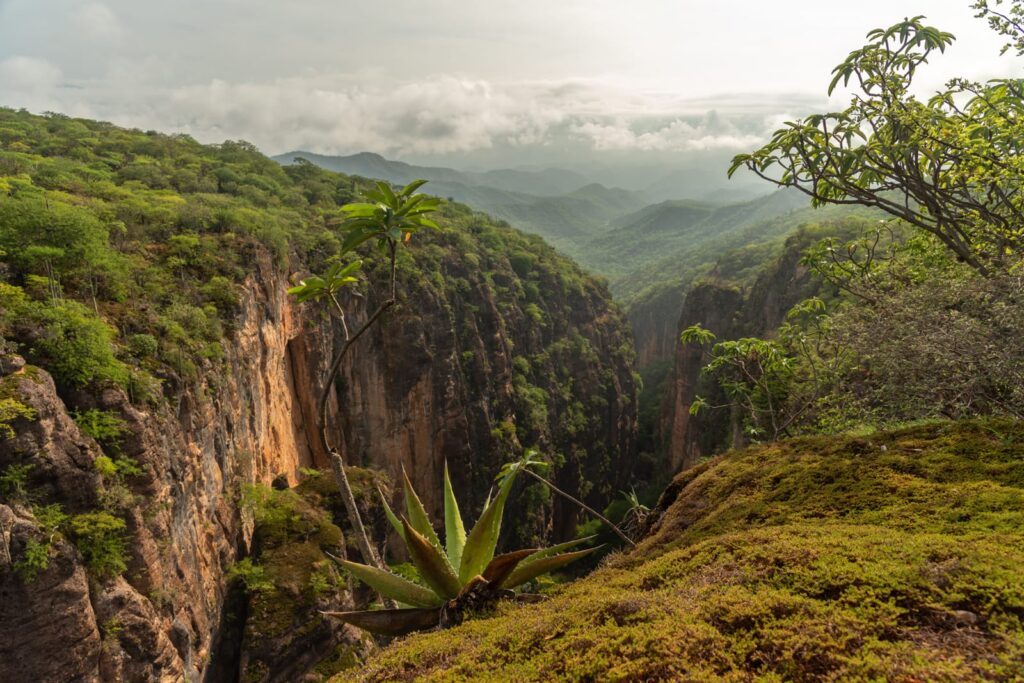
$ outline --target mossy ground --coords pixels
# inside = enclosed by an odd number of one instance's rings
[[[360,672],[362,680],[614,681],[657,680],[880,680],[901,681],[1024,680],[1024,424],[1005,421],[932,424],[857,438],[805,438],[750,449],[718,458],[678,477],[663,499],[664,514],[655,530],[634,552],[613,557],[597,572],[571,585],[542,606],[508,606],[451,630],[408,637],[385,649]]]

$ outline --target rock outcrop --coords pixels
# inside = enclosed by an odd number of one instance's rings
[[[98,620],[91,601],[89,581],[77,551],[69,542],[61,540],[52,545],[48,568],[29,582],[20,580],[10,561],[20,559],[28,542],[40,533],[29,511],[0,505],[0,672],[4,681],[63,681],[82,683],[99,680],[103,643]]]

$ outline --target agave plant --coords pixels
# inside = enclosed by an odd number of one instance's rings
[[[500,599],[535,601],[539,596],[517,593],[513,589],[582,557],[597,549],[571,550],[594,537],[577,539],[548,548],[521,550],[495,556],[505,504],[516,475],[528,465],[526,459],[506,466],[500,475],[497,494],[486,502],[479,518],[467,536],[446,465],[444,471],[445,544],[441,543],[420,500],[403,471],[406,514],[398,517],[381,494],[387,518],[403,541],[423,583],[417,583],[386,570],[339,559],[339,563],[357,578],[386,597],[398,602],[403,608],[325,613],[366,630],[389,635],[402,635],[413,631],[460,623],[465,614],[485,607]]]

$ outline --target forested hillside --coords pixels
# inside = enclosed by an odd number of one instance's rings
[[[340,338],[339,322],[312,305],[297,305],[285,292],[299,277],[323,270],[340,251],[339,208],[366,185],[307,164],[283,168],[242,142],[206,147],[184,137],[131,131],[92,121],[0,110],[0,227],[5,439],[0,444],[0,521],[3,531],[0,673],[3,678],[44,680],[57,670],[86,680],[101,667],[135,677],[190,675],[207,670],[232,635],[226,628],[227,571],[249,551],[252,511],[239,501],[247,486],[278,480],[293,484],[331,466],[315,437],[315,399]],[[385,492],[405,468],[434,514],[440,509],[439,480],[446,460],[469,513],[480,509],[497,468],[528,446],[540,447],[559,486],[603,508],[630,481],[635,444],[635,388],[628,328],[604,289],[540,240],[509,229],[454,202],[443,207],[439,228],[401,248],[396,265],[403,298],[347,359],[331,402],[330,427],[351,463],[375,468]],[[551,499],[544,488],[523,486],[509,508],[508,542],[531,543],[574,536],[579,509]],[[385,295],[376,279],[387,264],[367,257],[360,282],[343,298],[354,325]],[[49,642],[74,639],[72,649],[28,645],[43,629]],[[328,606],[351,604],[352,594],[342,590]]]

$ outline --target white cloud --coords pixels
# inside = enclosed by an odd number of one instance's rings
[[[114,12],[105,3],[91,2],[81,7],[76,16],[76,24],[90,37],[107,40],[115,38],[121,35],[122,29],[120,22]]]
[[[667,121],[651,129],[638,130],[635,123],[621,119],[610,123],[590,121],[573,126],[570,132],[591,142],[595,150],[606,151],[665,151],[674,152],[728,150],[737,150],[750,148],[762,142],[776,126],[779,116],[772,111],[760,116],[733,121],[713,110],[698,121],[689,121],[679,118]]]
[[[441,76],[391,87],[324,77],[291,78],[271,82],[231,83],[222,80],[176,88],[145,109],[160,116],[163,127],[189,133],[203,140],[243,137],[272,152],[301,148],[330,153],[349,153],[366,149],[393,155],[445,155],[492,148],[543,145],[570,140],[584,141],[597,150],[701,150],[746,148],[762,140],[779,116],[778,110],[751,112],[748,106],[740,112],[695,116],[683,104],[654,96],[628,95],[614,88],[591,82],[493,84],[487,81]],[[140,88],[127,90],[140,102]],[[123,112],[126,102],[113,108]],[[611,119],[606,112],[621,112]]]
[[[0,0],[0,106],[48,109],[149,129],[186,132],[206,142],[242,137],[273,153],[300,147],[333,154],[367,150],[422,159],[477,154],[473,163],[540,163],[564,153],[649,159],[658,152],[733,150],[754,145],[782,121],[827,106],[821,94],[832,66],[863,41],[864,31],[891,18],[920,13],[924,4],[937,25],[953,29],[961,39],[951,57],[936,61],[938,83],[953,74],[999,75],[1021,61],[996,59],[998,40],[972,16],[965,0],[865,0],[857,5],[788,0],[784,12],[771,3],[748,3],[750,7],[710,0],[640,0],[633,4],[603,0],[523,0],[512,4],[459,0],[383,0],[373,3],[315,0],[287,3],[270,0],[177,0],[168,3],[133,0]]]
[[[16,55],[0,61],[0,90],[4,90],[25,93],[37,93],[47,91],[59,84],[62,74],[60,69],[46,60],[22,55]]]
[[[220,78],[206,83],[176,86],[168,82],[170,75],[159,60],[111,61],[103,77],[64,84],[60,70],[44,60],[16,56],[0,64],[0,80],[6,105],[53,109],[136,127],[188,133],[205,142],[218,142],[228,138],[249,140],[272,154],[297,149],[340,154],[369,150],[392,156],[439,156],[484,150],[559,146],[600,151],[683,151],[733,149],[753,146],[769,132],[769,124],[779,121],[781,103],[766,102],[767,109],[756,111],[745,97],[735,103],[729,98],[691,102],[666,94],[634,92],[615,83],[589,80],[502,83],[444,75],[392,85],[371,79],[348,76],[311,75],[267,81],[233,82]],[[706,114],[709,108],[720,109],[720,113]]]

